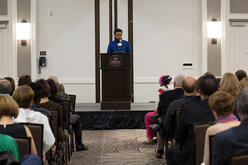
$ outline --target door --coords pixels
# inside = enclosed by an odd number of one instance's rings
[[[231,65],[231,68],[232,72],[236,72],[237,70],[242,69],[246,71],[248,71],[248,43],[248,23],[244,23],[246,24],[243,26],[231,26],[230,31],[230,41],[231,57],[230,61]]]

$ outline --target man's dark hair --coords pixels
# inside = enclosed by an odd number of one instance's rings
[[[9,81],[5,79],[1,79],[0,82],[0,94],[6,94],[11,95],[12,93],[12,87],[10,81]]]
[[[188,93],[193,93],[195,90],[195,83],[189,84],[187,83],[185,79],[184,78],[182,85],[183,90]]]
[[[209,96],[218,90],[218,86],[217,79],[216,80],[215,76],[211,75],[204,75],[200,77],[197,82],[197,85],[201,93],[205,96]]]
[[[18,82],[18,86],[24,85],[28,85],[32,82],[31,77],[32,76],[27,75],[23,75],[19,78]]]
[[[41,87],[41,98],[49,97],[51,93],[50,92],[50,87],[47,81],[43,79],[40,79],[35,82],[38,83]]]
[[[118,32],[124,33],[123,32],[121,29],[118,28],[114,30],[114,34],[116,34]]]
[[[15,80],[11,77],[5,77],[4,79],[8,80],[11,84],[12,89],[11,96],[15,90]]]
[[[240,81],[244,78],[247,77],[247,73],[243,70],[238,70],[238,72],[237,70],[235,74],[239,81]]]

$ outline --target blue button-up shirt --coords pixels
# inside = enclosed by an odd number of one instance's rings
[[[113,40],[115,41],[110,42],[108,48],[107,53],[113,53],[120,52],[131,53],[131,51],[130,46],[128,42],[124,40],[122,40],[122,46],[118,46],[118,40]]]

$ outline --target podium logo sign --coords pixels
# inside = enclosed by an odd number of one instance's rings
[[[110,66],[113,67],[120,67],[122,64],[122,57],[118,55],[115,56],[114,54],[113,56],[111,56],[110,62]]]

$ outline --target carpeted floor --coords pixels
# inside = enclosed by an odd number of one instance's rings
[[[162,159],[160,160],[155,158],[155,151],[156,145],[145,145],[141,143],[146,140],[146,134],[145,130],[141,129],[133,129],[131,130],[105,130],[83,131],[83,140],[85,144],[89,147],[89,151],[75,152],[74,151],[70,165],[164,165],[166,160]]]

